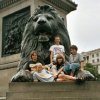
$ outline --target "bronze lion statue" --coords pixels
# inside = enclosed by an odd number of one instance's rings
[[[21,73],[23,73],[22,69],[23,71],[25,68],[26,63],[30,60],[30,54],[33,50],[37,51],[39,56],[45,63],[46,64],[50,63],[49,62],[49,57],[50,59],[49,55],[50,55],[49,49],[52,44],[53,46],[54,39],[56,35],[59,35],[61,38],[61,42],[63,46],[64,44],[65,50],[65,56],[67,60],[70,54],[70,39],[68,33],[68,32],[65,25],[64,24],[64,20],[57,12],[52,6],[48,5],[42,5],[44,6],[40,6],[37,8],[36,9],[32,17],[31,16],[27,23],[24,30],[22,38],[21,49],[21,57],[20,62],[18,66],[18,73],[14,76],[13,76],[12,80],[14,81],[18,81],[16,78],[20,76]],[[28,81],[26,77],[25,81]],[[21,79],[18,80],[21,81],[23,80]]]
[[[12,77],[11,81],[14,82],[29,82],[33,81],[30,73],[25,71],[25,66],[30,59],[30,54],[33,50],[37,51],[40,58],[41,59],[46,63],[44,64],[49,64],[49,58],[50,54],[49,49],[51,45],[53,45],[54,40],[55,36],[59,35],[61,38],[61,42],[63,46],[64,44],[65,50],[65,57],[68,61],[68,58],[70,54],[70,44],[71,46],[70,39],[68,33],[68,32],[65,25],[64,26],[64,21],[63,19],[52,6],[48,5],[42,5],[44,6],[39,6],[35,11],[33,15],[28,21],[26,25],[25,29],[23,33],[22,41],[21,46],[21,58],[20,62],[18,66],[18,73]]]

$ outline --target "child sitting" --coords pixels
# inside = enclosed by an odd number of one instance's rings
[[[34,81],[37,82],[37,81],[44,82],[53,82],[54,80],[53,74],[49,71],[45,69],[45,65],[44,67],[41,63],[38,63],[33,66],[30,66],[33,68],[31,68],[33,72],[34,70],[33,77]]]

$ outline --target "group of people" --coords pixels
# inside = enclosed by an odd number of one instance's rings
[[[82,56],[78,53],[77,52],[78,49],[76,45],[72,45],[70,48],[71,52],[71,54],[69,58],[69,61],[66,61],[65,56],[65,50],[63,45],[61,45],[61,40],[60,36],[56,36],[54,40],[54,42],[55,44],[51,46],[49,50],[50,52],[50,64],[46,65],[44,63],[41,59],[38,59],[38,53],[36,51],[32,51],[31,56],[30,54],[31,60],[32,61],[29,61],[26,65],[25,71],[26,69],[26,71],[30,71],[30,72],[33,76],[34,83],[35,82],[51,82],[55,81],[59,82],[69,80],[82,80],[82,78],[78,78],[74,75],[78,72],[76,71],[82,70],[84,69],[83,64],[84,61]]]

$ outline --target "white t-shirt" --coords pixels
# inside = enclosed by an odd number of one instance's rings
[[[35,80],[40,80],[42,82],[53,82],[54,80],[53,74],[45,69],[44,69],[40,72],[35,72],[33,75],[34,80],[37,81]]]
[[[49,50],[53,52],[54,53],[53,60],[56,61],[56,58],[58,54],[62,54],[61,55],[65,52],[64,47],[63,45],[52,45]]]

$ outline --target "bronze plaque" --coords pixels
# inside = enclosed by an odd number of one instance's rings
[[[2,31],[3,29],[2,42],[2,56],[5,56],[19,53],[21,50],[21,46],[22,34],[24,30],[24,28],[30,16],[30,7],[25,7],[27,8],[22,9],[11,14],[7,16],[3,17],[3,27]]]

